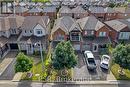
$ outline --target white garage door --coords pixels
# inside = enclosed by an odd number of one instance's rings
[[[75,50],[80,50],[80,45],[79,44],[75,44],[74,47]]]

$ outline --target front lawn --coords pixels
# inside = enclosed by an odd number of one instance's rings
[[[111,66],[111,70],[113,74],[117,80],[130,80],[130,70],[126,69],[124,69],[125,75],[123,76],[119,75],[118,71],[120,68],[118,64],[114,64]]]

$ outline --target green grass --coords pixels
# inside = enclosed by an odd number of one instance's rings
[[[123,76],[118,73],[118,71],[120,68],[118,64],[114,64],[111,66],[111,70],[117,80],[130,80],[130,70],[126,69],[124,69],[125,75]]]

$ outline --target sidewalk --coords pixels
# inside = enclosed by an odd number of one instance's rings
[[[0,77],[2,74],[11,63],[15,58],[17,54],[17,52],[9,52],[4,58],[2,62],[0,64]]]
[[[109,75],[108,73],[107,76],[107,81],[117,81],[112,72],[110,71]]]

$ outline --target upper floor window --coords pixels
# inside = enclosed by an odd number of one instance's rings
[[[106,36],[106,32],[100,32],[99,35],[100,36],[102,37]]]

